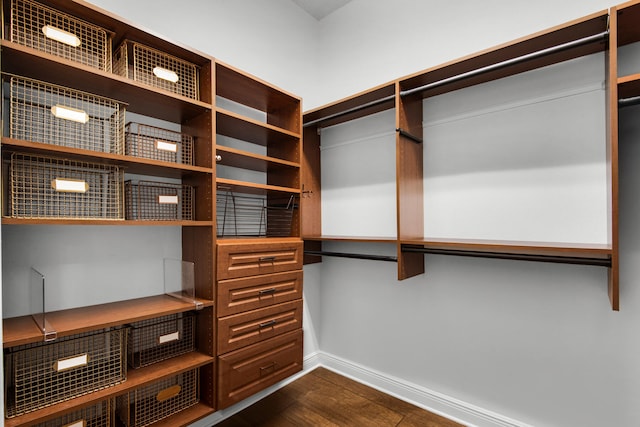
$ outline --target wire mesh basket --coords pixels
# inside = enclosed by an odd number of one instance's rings
[[[169,130],[147,125],[132,122],[125,125],[125,154],[131,156],[188,165],[193,165],[193,137],[184,133]]]
[[[199,91],[199,67],[189,62],[144,45],[126,39],[114,53],[113,68],[114,73],[151,86],[172,92],[182,96],[198,100],[200,96]]]
[[[103,97],[36,80],[10,75],[10,101],[9,134],[11,138],[87,150],[119,154],[123,154],[124,124],[125,108],[122,103]]]
[[[35,427],[114,427],[115,423],[115,398],[111,398],[96,403],[90,406],[82,408],[54,419],[36,425]]]
[[[217,236],[222,237],[232,236],[237,237],[284,237],[291,236],[293,213],[297,207],[294,195],[282,198],[251,196],[252,195],[237,194],[230,190],[219,188],[216,197]]]
[[[5,349],[5,396],[7,417],[13,417],[33,411],[120,383],[126,379],[126,328],[121,328],[74,335],[58,339],[52,342],[30,344]]]
[[[12,153],[10,164],[9,210],[12,217],[19,218],[85,219],[120,220],[124,219],[123,195],[123,170],[117,166],[18,153]]]
[[[109,72],[111,71],[112,41],[111,33],[100,27],[56,10],[34,1],[26,0],[13,0],[11,4],[11,19],[10,40],[16,43],[95,68]]]
[[[128,360],[130,367],[139,368],[195,350],[195,315],[191,313],[179,313],[152,319],[136,322],[130,325],[130,329],[128,345]]]
[[[132,220],[193,220],[194,215],[195,195],[195,191],[193,187],[188,185],[167,183],[152,181],[139,181],[136,183],[130,180],[125,182],[125,192],[126,218]]]
[[[197,368],[159,381],[117,397],[117,414],[126,427],[143,427],[168,417],[198,403],[199,399],[199,370]]]

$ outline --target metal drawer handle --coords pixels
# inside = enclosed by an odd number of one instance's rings
[[[270,370],[275,370],[276,366],[277,366],[276,362],[273,362],[268,365],[263,367],[260,367],[260,375],[262,376],[265,371]]]
[[[263,289],[259,291],[259,295],[261,295],[272,294],[276,292],[276,289],[274,288],[270,288],[268,289]]]
[[[275,325],[278,322],[274,319],[271,320],[266,322],[264,322],[259,324],[259,328],[262,329],[271,326]]]
[[[276,256],[266,256],[264,257],[260,257],[259,260],[261,262],[274,262],[276,260]]]

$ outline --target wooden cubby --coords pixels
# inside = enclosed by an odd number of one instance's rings
[[[601,11],[571,22],[404,77],[305,113],[303,117],[304,134],[303,189],[302,207],[305,219],[302,225],[302,235],[308,255],[304,261],[308,263],[321,261],[322,241],[377,242],[390,239],[368,236],[322,236],[321,229],[320,129],[354,120],[382,111],[396,109],[396,188],[397,234],[393,241],[397,246],[398,279],[403,280],[425,272],[424,253],[554,262],[603,266],[609,270],[609,295],[612,309],[618,310],[618,233],[617,106],[618,95],[611,95],[608,123],[610,137],[606,143],[608,172],[607,185],[609,202],[607,208],[609,244],[597,244],[461,239],[435,239],[424,236],[423,142],[423,99],[503,78],[599,52],[608,52],[610,58],[615,58],[615,45],[639,41],[640,35],[636,23],[640,13],[637,1],[612,9],[612,14],[619,13],[622,25],[612,16],[609,38],[609,10]],[[640,91],[637,75],[618,78],[615,72],[615,59],[610,59],[608,83],[610,92],[617,90],[628,96],[636,96]],[[615,24],[622,35],[615,43]]]

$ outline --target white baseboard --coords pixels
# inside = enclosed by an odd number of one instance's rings
[[[327,353],[319,352],[319,365],[347,377],[422,408],[455,421],[464,425],[478,427],[531,427],[530,425],[514,420],[470,404],[398,378],[387,375]]]
[[[387,375],[322,351],[305,356],[302,371],[228,408],[219,411],[195,423],[190,427],[208,427],[216,424],[248,407],[320,366],[407,402],[470,427],[532,427],[532,426],[503,416],[404,380]]]

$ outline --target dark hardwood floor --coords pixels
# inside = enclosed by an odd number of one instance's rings
[[[461,425],[349,379],[324,368],[318,368],[300,378],[237,414],[216,425],[218,427],[289,427],[312,426],[316,427],[343,426],[383,427],[389,426],[406,427],[460,427]]]

